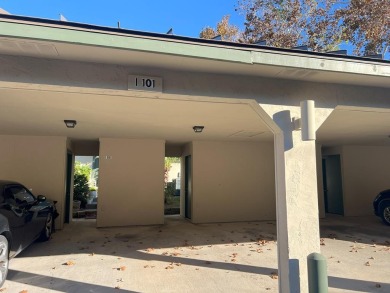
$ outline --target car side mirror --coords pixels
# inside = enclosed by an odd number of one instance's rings
[[[37,198],[38,202],[41,202],[46,201],[46,197],[43,195],[38,195]]]

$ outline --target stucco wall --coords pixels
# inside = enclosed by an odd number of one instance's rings
[[[65,187],[65,180],[67,141],[65,137],[24,136],[8,136],[0,135],[0,178],[20,182],[28,188],[36,195],[42,194],[48,197],[49,199],[58,201],[56,206],[60,215],[56,222],[57,228],[61,229],[63,225],[64,213]]]
[[[164,223],[164,201],[163,197],[164,187],[164,166],[165,142],[161,140],[114,139],[108,138],[100,138],[100,147],[99,192],[98,204],[97,227],[160,224]]]
[[[195,141],[193,145],[193,210],[192,219],[194,223],[216,222],[262,220],[275,219],[275,177],[273,144],[267,143],[221,142],[205,142]]]
[[[389,170],[390,162],[390,147],[368,146],[343,146],[343,159],[342,163],[343,175],[344,197],[344,210],[345,216],[356,216],[373,215],[372,201],[379,192],[379,191],[390,188],[390,174]]]

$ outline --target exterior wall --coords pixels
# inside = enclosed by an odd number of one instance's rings
[[[372,203],[376,195],[382,190],[390,188],[390,173],[388,169],[390,165],[390,147],[366,146],[343,146],[343,153],[342,165],[343,173],[344,199],[344,210],[345,216],[358,216],[373,215]]]
[[[269,143],[211,142],[195,141],[193,145],[193,208],[192,221],[196,223],[242,221],[275,219],[275,174],[273,144]]]
[[[165,142],[161,140],[114,139],[108,138],[100,138],[99,192],[97,220],[97,227],[139,225],[164,224],[164,166]]]
[[[381,190],[390,189],[390,174],[387,170],[390,163],[390,147],[376,146],[359,146],[348,145],[329,148],[324,148],[322,154],[325,155],[332,155],[339,154],[341,159],[341,168],[343,188],[344,216],[362,216],[373,215],[372,201]]]
[[[0,135],[0,178],[19,182],[31,189],[35,195],[43,194],[52,200],[58,201],[56,205],[60,215],[56,222],[56,227],[60,229],[63,227],[65,202],[65,190],[67,141],[65,137],[24,136],[6,136]]]
[[[99,152],[99,142],[97,141],[76,141],[72,142],[72,150],[75,156],[98,156]]]

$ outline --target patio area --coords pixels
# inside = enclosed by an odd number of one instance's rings
[[[167,216],[165,225],[118,228],[104,228],[96,229],[94,220],[80,220],[73,222],[53,235],[53,239],[46,243],[36,243],[10,262],[10,271],[4,287],[7,292],[20,292],[24,290],[28,292],[157,292],[278,292],[276,226],[274,221],[211,224],[195,225],[176,216]],[[321,249],[328,261],[329,283],[329,292],[389,292],[390,256],[389,229],[373,217],[355,218],[329,217],[321,221]]]

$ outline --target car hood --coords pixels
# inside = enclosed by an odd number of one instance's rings
[[[35,203],[37,204],[32,205],[30,209],[31,212],[38,212],[45,209],[49,208],[53,210],[53,214],[55,218],[58,216],[58,215],[55,204],[56,202],[49,200],[44,200],[46,201],[42,201]]]

